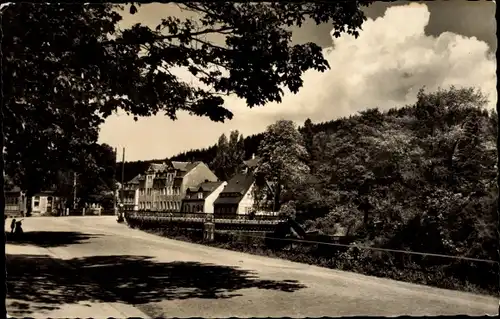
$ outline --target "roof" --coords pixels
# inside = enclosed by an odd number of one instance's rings
[[[255,157],[256,158],[252,158],[246,161],[244,161],[244,164],[249,168],[253,168],[257,167],[259,160],[259,158]]]
[[[194,168],[201,163],[202,163],[201,161],[189,162],[184,162],[172,161],[172,166],[177,170],[188,172]]]
[[[200,188],[205,192],[209,192],[211,193],[217,189],[217,188],[225,182],[221,181],[218,181],[214,182],[208,181],[209,182],[204,182],[199,185],[198,189],[200,189]]]
[[[155,171],[160,171],[165,170],[166,166],[166,164],[164,163],[151,163],[148,169],[149,170],[151,169]]]
[[[195,162],[191,162],[185,163],[187,165],[177,165],[178,168],[177,169],[175,165],[174,168],[178,170],[178,172],[175,177],[176,178],[183,178],[186,174],[192,170],[197,166],[203,162],[197,161]],[[174,163],[183,163],[185,162],[171,162]]]
[[[193,193],[198,193],[202,191],[204,195],[203,199],[204,199],[214,192],[220,186],[225,182],[219,181],[216,182],[204,182],[199,185],[196,187],[189,187],[188,190]],[[186,194],[186,198],[187,200],[194,199],[192,198],[188,198]],[[199,200],[198,198],[193,198],[195,199]]]
[[[242,200],[243,196],[239,196],[237,197],[218,197],[214,203],[214,205],[237,205]]]
[[[141,178],[141,174],[138,174],[138,175],[134,177],[134,178],[127,182],[127,184],[139,184],[139,182]]]
[[[177,170],[182,170],[182,171],[186,170],[186,167],[191,163],[187,162],[183,162],[173,161],[171,162],[173,167]]]
[[[229,180],[227,184],[219,196],[214,203],[214,205],[219,204],[236,204],[240,202],[244,195],[252,185],[255,181],[254,177],[252,173],[245,174],[239,173]],[[238,196],[224,197],[224,194],[234,194],[236,193],[240,194]]]
[[[55,192],[53,191],[41,191],[36,193],[35,192],[34,196],[54,196],[55,194]]]
[[[13,188],[7,189],[6,188],[5,192],[20,192],[22,191],[20,187],[16,186],[11,187]]]
[[[254,177],[252,173],[245,174],[241,173],[237,173],[234,177],[230,179],[222,192],[223,193],[239,193],[243,196],[255,181]]]

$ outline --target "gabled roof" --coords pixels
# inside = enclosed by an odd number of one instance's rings
[[[55,192],[53,191],[41,191],[36,193],[35,192],[34,196],[54,196],[55,194]]]
[[[186,167],[191,163],[187,162],[183,162],[173,161],[171,163],[173,168],[177,170],[181,170],[182,171],[186,170]]]
[[[178,170],[178,173],[177,173],[175,178],[181,178],[191,171],[192,170],[197,166],[203,162],[197,161],[195,162],[171,162],[174,163],[182,163],[182,165],[179,164],[175,164],[177,165],[173,167]]]
[[[11,187],[10,189],[6,189],[5,192],[20,192],[22,191],[20,187],[16,186]]]
[[[149,166],[148,170],[152,170],[156,172],[158,171],[162,171],[166,169],[166,164],[164,163],[153,163]]]
[[[253,158],[252,158],[248,160],[244,161],[244,164],[249,168],[253,168],[257,167],[259,160],[259,158],[257,157]]]
[[[254,183],[255,179],[252,173],[242,174],[243,173],[238,173],[232,178],[228,181],[228,183],[222,192],[223,193],[239,193],[243,196],[251,186]]]
[[[219,181],[215,182],[204,182],[199,185],[196,187],[189,187],[188,189],[190,193],[194,193],[195,194],[201,192],[203,192],[203,199],[204,199],[214,192],[220,186],[225,182]],[[186,194],[186,199],[190,199],[188,194]]]
[[[209,182],[211,181],[207,182],[201,183],[198,189],[208,193],[208,195],[215,191],[218,187],[224,183],[223,181]]]
[[[186,172],[188,172],[194,168],[202,162],[198,161],[192,162],[183,162],[173,161],[171,162],[174,169]]]
[[[127,184],[139,184],[139,182],[141,178],[141,174],[138,174],[138,175],[134,177],[134,178],[127,182]]]
[[[245,174],[239,173],[229,180],[228,183],[214,203],[215,204],[236,204],[240,202],[244,195],[250,188],[255,181],[254,177],[252,173]],[[225,197],[224,194],[238,194],[238,196]]]

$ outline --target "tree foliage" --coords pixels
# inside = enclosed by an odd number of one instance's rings
[[[273,101],[281,101],[284,86],[294,93],[302,86],[301,74],[309,69],[324,71],[329,67],[320,47],[312,43],[291,45],[291,32],[286,27],[301,24],[305,18],[332,23],[337,37],[343,32],[356,35],[364,19],[360,1],[346,3],[316,4],[256,3],[188,3],[178,4],[181,8],[200,14],[199,20],[166,16],[155,29],[139,24],[123,30],[118,28],[120,6],[112,4],[56,4],[12,3],[2,11],[3,36],[1,45],[2,57],[2,87],[3,91],[2,118],[5,147],[6,173],[31,193],[53,184],[59,170],[84,173],[90,170],[100,125],[109,115],[120,109],[135,116],[147,116],[162,113],[175,120],[177,111],[185,111],[197,116],[206,116],[215,121],[230,119],[233,115],[224,105],[223,95],[232,94],[244,99],[250,107]],[[173,74],[174,68],[185,68],[206,86],[197,87]],[[226,45],[222,46],[205,37],[215,34],[224,37]],[[139,9],[133,6],[131,14]]]
[[[261,181],[273,182],[275,195],[274,202],[274,209],[279,210],[283,201],[284,192],[293,190],[295,186],[305,182],[309,169],[306,163],[308,159],[308,155],[302,136],[292,121],[284,120],[280,120],[268,127],[260,144],[258,152],[259,161],[256,173]],[[265,185],[260,184],[261,189]]]

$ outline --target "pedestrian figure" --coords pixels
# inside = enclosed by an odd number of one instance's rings
[[[24,234],[23,233],[22,224],[22,220],[20,220],[15,222],[15,234],[20,235]]]
[[[15,233],[14,232],[14,231],[16,224],[16,219],[13,219],[11,223],[11,234]]]

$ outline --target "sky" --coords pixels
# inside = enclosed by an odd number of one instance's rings
[[[494,2],[444,1],[433,1],[422,4],[401,1],[393,3],[377,2],[364,10],[368,18],[357,40],[345,34],[334,40],[330,37],[331,26],[326,24],[318,26],[311,22],[293,30],[293,43],[315,42],[324,48],[324,54],[331,68],[325,72],[308,71],[303,75],[304,85],[297,94],[286,93],[281,104],[269,103],[264,106],[249,109],[243,100],[230,96],[226,100],[226,105],[234,114],[233,119],[224,123],[215,123],[207,119],[179,113],[176,122],[162,115],[139,119],[136,123],[131,116],[120,113],[111,116],[101,127],[99,142],[108,144],[119,149],[126,147],[126,161],[158,159],[166,158],[187,150],[207,147],[215,144],[220,135],[236,129],[246,136],[264,131],[268,125],[279,119],[294,120],[300,126],[308,117],[314,122],[322,122],[354,114],[362,110],[375,107],[383,110],[415,103],[417,91],[424,86],[430,91],[451,86],[464,87],[474,86],[481,89],[490,99],[489,107],[493,108],[496,104],[496,31],[495,6]],[[150,4],[141,6],[135,15],[123,14],[122,28],[140,22],[154,27],[162,17],[173,15],[187,18],[187,13],[170,4]],[[188,72],[178,72],[179,76],[188,78]]]

